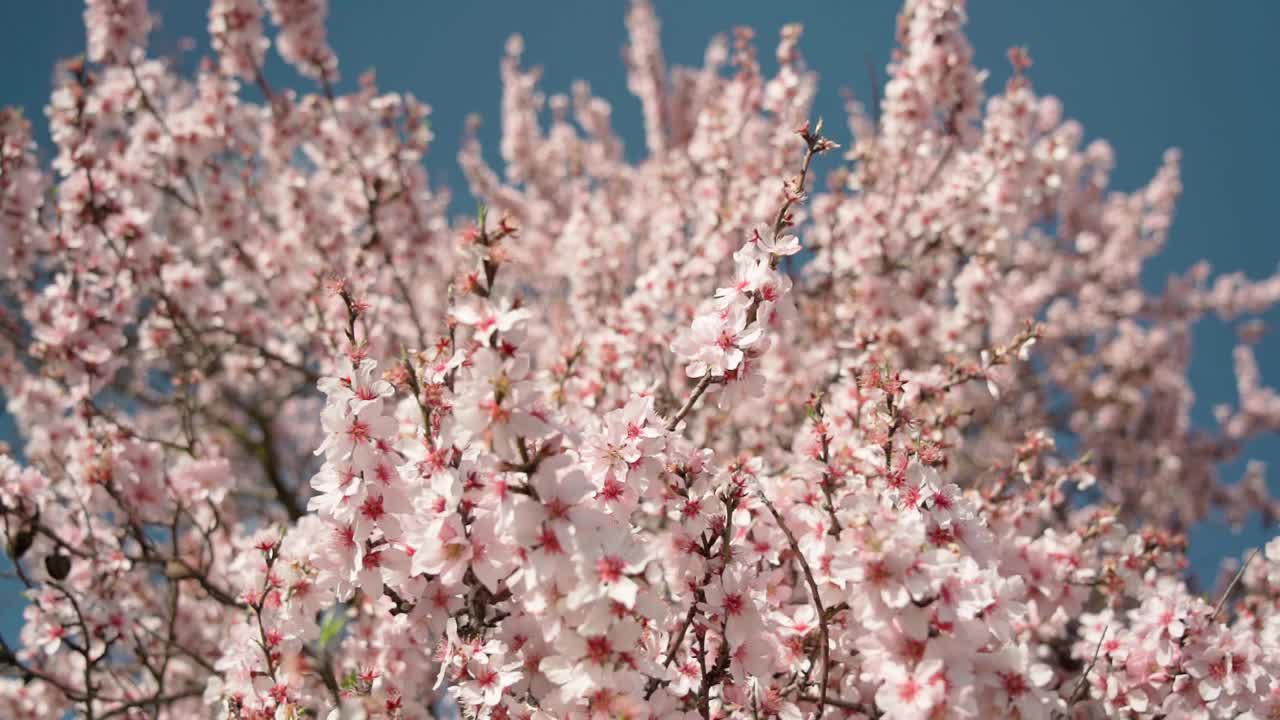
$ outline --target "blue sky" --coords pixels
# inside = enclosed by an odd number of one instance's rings
[[[1147,181],[1167,147],[1182,147],[1184,192],[1167,250],[1146,270],[1149,288],[1163,287],[1165,277],[1205,257],[1218,272],[1244,271],[1256,278],[1275,271],[1280,252],[1272,206],[1280,200],[1280,137],[1274,129],[1280,104],[1280,45],[1272,37],[1280,22],[1280,4],[1264,0],[1132,2],[1105,0],[986,0],[971,3],[969,31],[979,65],[993,70],[987,87],[999,88],[1007,74],[1006,48],[1027,45],[1036,63],[1029,74],[1039,92],[1062,98],[1067,115],[1083,122],[1089,138],[1106,138],[1117,151],[1113,188],[1131,190]],[[543,66],[545,91],[567,91],[574,79],[584,79],[614,106],[614,121],[634,158],[643,144],[639,104],[627,92],[619,51],[625,41],[625,3],[615,0],[425,2],[338,2],[329,20],[330,41],[340,57],[344,89],[350,89],[361,72],[375,67],[383,90],[409,91],[432,105],[436,142],[427,159],[433,181],[466,196],[454,158],[467,114],[481,114],[483,140],[495,150],[500,95],[498,64],[507,35],[519,31],[526,39],[526,62]],[[880,75],[892,49],[896,3],[823,0],[704,2],[657,0],[668,64],[698,64],[710,35],[741,25],[754,26],[763,49],[770,50],[783,23],[797,21],[806,25],[801,50],[822,78],[817,110],[842,142],[840,88],[849,87],[863,100],[870,98],[869,60]],[[70,0],[8,4],[0,30],[0,105],[20,105],[41,124],[55,60],[83,52],[82,4]],[[1207,426],[1214,404],[1235,401],[1231,362],[1232,332],[1212,319],[1197,329],[1191,380],[1197,391],[1196,419]],[[207,51],[205,3],[192,0],[152,0],[150,7],[164,19],[151,38],[152,54],[175,55],[181,37],[196,39],[196,50],[182,55],[188,69]],[[1274,534],[1253,522],[1239,535],[1211,523],[1193,532],[1191,557],[1198,576],[1211,580],[1220,558],[1263,543]],[[1280,337],[1266,338],[1256,350],[1265,380],[1280,386]],[[1280,491],[1280,444],[1271,437],[1251,444],[1248,455],[1272,465],[1272,491]],[[0,583],[0,632],[14,640],[19,600],[9,585]],[[311,87],[276,60],[267,67],[274,85]],[[0,413],[0,439],[12,440],[11,424]],[[1228,478],[1238,478],[1244,463],[1225,466]],[[1280,328],[1280,313],[1272,311],[1265,320]],[[459,200],[454,212],[469,213],[471,208]],[[47,153],[48,138],[42,127],[38,136]]]

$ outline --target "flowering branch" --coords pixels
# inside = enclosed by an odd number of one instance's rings
[[[758,489],[757,494],[766,507],[785,536],[794,556],[800,565],[807,585],[811,601],[815,609],[819,630],[819,648],[821,655],[822,672],[819,685],[818,706],[814,716],[816,720],[820,720],[828,702],[827,695],[830,666],[829,657],[829,631],[826,611],[821,600],[814,575],[794,535],[777,509],[764,493],[763,489]]]

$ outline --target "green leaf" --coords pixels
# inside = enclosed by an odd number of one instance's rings
[[[351,671],[343,678],[340,684],[340,689],[347,691],[353,691],[357,688],[358,680],[357,674],[355,671]]]
[[[319,638],[319,645],[322,650],[327,647],[332,640],[343,630],[347,621],[345,614],[336,608],[329,612],[321,627]]]

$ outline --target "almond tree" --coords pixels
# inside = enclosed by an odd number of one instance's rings
[[[1139,281],[1144,262],[1163,246],[1180,189],[1177,152],[1133,195],[1108,190],[1113,153],[1032,88],[1026,51],[1011,51],[1012,80],[988,98],[964,33],[962,0],[906,0],[883,94],[868,112],[851,100],[845,130],[810,117],[818,77],[801,58],[799,25],[782,28],[775,75],[763,73],[750,29],[712,40],[701,68],[667,68],[652,7],[640,0],[628,12],[627,84],[643,106],[645,159],[628,163],[608,105],[583,84],[545,98],[514,37],[502,61],[502,169],[489,167],[473,135],[457,158],[482,206],[473,221],[448,220],[449,195],[427,182],[428,106],[364,78],[351,96],[335,92],[339,61],[326,43],[324,0],[211,0],[208,27],[216,54],[190,78],[145,53],[153,18],[142,0],[87,0],[87,56],[60,64],[47,113],[55,148],[44,168],[21,111],[0,113],[0,383],[22,443],[0,455],[0,528],[27,601],[22,630],[0,643],[0,715],[9,718],[425,718],[459,711],[466,718],[1269,718],[1280,712],[1280,539],[1252,555],[1208,598],[1188,586],[1185,529],[1214,513],[1277,515],[1259,465],[1230,485],[1215,470],[1251,438],[1280,429],[1280,396],[1264,385],[1249,345],[1261,334],[1255,318],[1280,300],[1280,278],[1216,277],[1201,265],[1152,294]],[[1191,426],[1191,327],[1207,313],[1238,323],[1238,407],[1221,411],[1216,429]],[[304,77],[305,91],[272,87],[261,70],[271,46]]]

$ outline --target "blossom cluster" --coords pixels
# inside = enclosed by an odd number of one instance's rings
[[[1280,275],[1256,280],[1195,267],[1155,295],[1141,285],[1144,263],[1165,244],[1181,182],[1173,150],[1147,186],[1129,195],[1108,188],[1114,153],[1032,88],[1029,54],[1011,50],[1012,79],[989,98],[964,32],[963,0],[906,0],[882,97],[869,112],[851,98],[845,132],[809,118],[819,81],[802,57],[800,25],[782,28],[773,72],[764,71],[751,29],[713,39],[700,67],[667,67],[652,6],[636,0],[626,17],[628,86],[641,102],[645,152],[634,162],[611,125],[612,107],[584,84],[545,97],[516,36],[502,59],[502,168],[491,167],[472,129],[457,159],[482,209],[470,219],[448,219],[449,195],[427,182],[430,108],[412,95],[381,91],[368,73],[350,95],[336,92],[337,59],[325,37],[325,1],[210,0],[208,26],[215,55],[189,78],[145,53],[153,18],[144,0],[87,0],[87,57],[60,63],[46,115],[55,146],[44,168],[22,112],[0,113],[0,387],[22,445],[0,449],[0,530],[26,601],[20,633],[0,639],[0,717],[268,719],[585,718],[1270,718],[1280,712],[1280,539],[1225,569],[1220,587],[1200,595],[1188,579],[1185,528],[1209,518],[1280,515],[1258,463],[1236,484],[1217,473],[1251,438],[1280,429],[1280,403],[1250,350],[1280,294]],[[1207,313],[1237,324],[1238,406],[1218,408],[1215,429],[1191,424],[1190,330]],[[313,90],[274,88],[261,70],[272,45]]]

